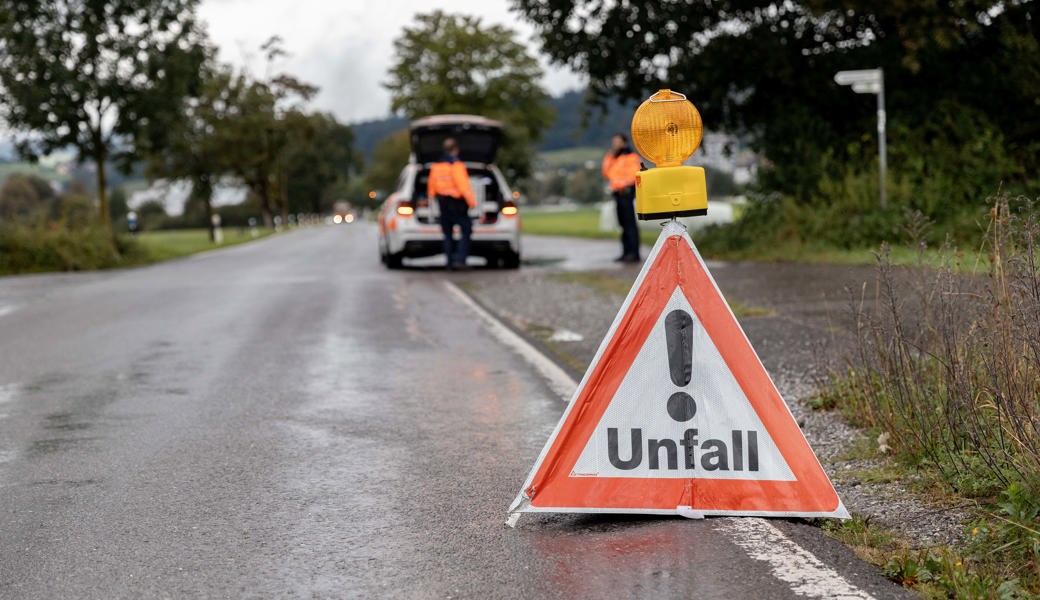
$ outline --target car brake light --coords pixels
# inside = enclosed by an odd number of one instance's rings
[[[501,211],[504,216],[508,217],[512,217],[518,215],[518,208],[515,204],[511,202],[506,202]]]
[[[414,210],[412,206],[408,204],[402,204],[397,207],[397,214],[403,216],[409,216],[413,214]]]

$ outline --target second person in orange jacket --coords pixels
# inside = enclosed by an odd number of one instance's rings
[[[634,203],[635,195],[635,179],[642,167],[640,157],[631,148],[626,137],[617,133],[612,139],[612,148],[604,157],[602,165],[603,176],[609,181],[610,188],[615,200],[617,218],[622,231],[621,236],[622,254],[615,260],[621,262],[640,262],[639,246],[640,242]]]

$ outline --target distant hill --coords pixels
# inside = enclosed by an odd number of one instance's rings
[[[542,151],[549,151],[577,147],[607,147],[612,136],[617,132],[629,132],[632,116],[637,104],[623,105],[611,100],[603,109],[591,106],[585,107],[585,93],[581,91],[571,91],[554,98],[552,102],[557,116],[555,123],[544,134],[538,149]]]
[[[551,99],[557,117],[555,123],[544,133],[537,150],[550,151],[585,146],[606,147],[614,133],[628,130],[635,105],[624,106],[612,101],[607,106],[605,112],[595,107],[585,108],[587,124],[582,125],[583,115],[584,91],[571,91]],[[398,117],[385,118],[352,124],[355,135],[355,143],[367,159],[371,157],[375,147],[381,139],[394,132],[408,126],[408,120]]]
[[[351,124],[355,138],[355,146],[362,151],[366,161],[370,159],[375,147],[380,140],[400,129],[408,127],[408,120],[400,117],[390,117],[385,119],[373,120]]]

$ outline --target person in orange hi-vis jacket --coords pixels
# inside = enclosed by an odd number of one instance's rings
[[[440,211],[440,223],[444,237],[444,252],[446,256],[446,268],[450,270],[465,269],[472,232],[472,223],[468,214],[469,208],[476,206],[476,199],[471,186],[466,166],[459,159],[459,150],[457,142],[452,138],[446,138],[443,143],[444,155],[441,161],[432,164],[429,175],[427,187],[427,195],[431,202],[436,198]],[[456,225],[460,228],[461,236],[456,245],[453,235],[453,230]]]
[[[640,262],[639,242],[640,243],[634,203],[636,177],[642,166],[640,158],[631,148],[626,137],[620,133],[613,136],[611,149],[604,157],[602,165],[603,176],[608,180],[616,204],[617,219],[622,230],[621,236],[622,254],[615,260],[619,262]]]

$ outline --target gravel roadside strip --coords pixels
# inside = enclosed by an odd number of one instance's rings
[[[875,277],[873,267],[751,263],[725,263],[708,261],[710,270],[737,314],[742,325],[838,491],[846,507],[853,513],[901,533],[916,548],[962,541],[971,513],[966,509],[951,508],[914,495],[903,481],[887,481],[864,475],[884,464],[885,458],[848,458],[853,445],[865,443],[863,432],[849,426],[835,411],[815,411],[805,402],[813,393],[823,368],[840,360],[842,349],[842,325],[850,313],[848,290],[858,290]],[[508,273],[498,272],[479,280],[467,279],[456,281],[476,301],[551,357],[579,381],[622,303],[626,291],[638,273],[638,267],[617,268],[607,264],[601,269],[574,271],[553,268],[551,264]]]

